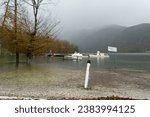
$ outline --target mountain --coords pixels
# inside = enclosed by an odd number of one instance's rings
[[[112,42],[112,40],[114,40],[116,36],[117,35],[127,27],[125,27],[117,25],[108,25],[110,26],[106,26],[96,31],[92,31],[92,33],[88,31],[82,31],[76,35],[75,34],[75,38],[77,35],[77,38],[73,40],[73,44],[74,43],[78,46],[81,51],[86,52],[96,52],[98,50],[105,52],[107,51],[107,46],[109,46]],[[85,33],[82,33],[83,32]],[[80,38],[81,37],[83,38]]]
[[[103,52],[107,52],[107,47],[110,46],[114,46],[118,47],[118,52],[142,52],[149,51],[150,49],[150,24],[146,23],[145,24],[141,24],[129,27],[127,27],[116,25],[112,25],[106,26],[96,31],[92,31],[84,30],[77,32],[76,33],[73,37],[73,38],[72,42],[78,46],[81,51],[86,52],[95,52],[98,50],[102,51]]]
[[[146,24],[141,24],[134,26],[129,27],[124,30],[118,35],[117,35],[115,39],[113,40],[112,45],[117,46],[119,51],[122,52],[142,52],[149,51],[150,49],[150,24],[148,24],[144,23]]]

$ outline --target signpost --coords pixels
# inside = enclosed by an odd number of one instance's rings
[[[111,52],[117,52],[117,47],[108,46],[108,51]]]
[[[109,52],[113,52],[114,54],[114,68],[116,68],[116,57],[115,53],[117,52],[117,47],[108,46],[108,50]]]

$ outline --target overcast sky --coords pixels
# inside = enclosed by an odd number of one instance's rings
[[[68,30],[72,30],[93,29],[97,29],[102,27],[103,26],[111,24],[116,24],[125,26],[129,26],[138,24],[143,23],[150,23],[150,0],[53,0],[56,4],[57,5],[52,5],[50,11],[52,11],[53,16],[55,16],[57,20],[61,21],[60,26],[62,29],[62,34],[67,32]],[[44,8],[49,12],[47,8]]]
[[[98,28],[104,25],[115,24],[121,25],[128,26],[134,25],[142,23],[150,23],[150,0],[57,0],[59,1],[55,7],[56,8],[54,8],[57,19],[61,21],[61,24],[60,24],[63,28],[63,30],[64,32],[68,30],[88,29],[91,29]]]

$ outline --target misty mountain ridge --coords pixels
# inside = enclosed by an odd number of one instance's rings
[[[95,30],[91,31],[85,30],[80,31],[73,34],[72,35],[72,42],[77,45],[82,52],[95,52],[98,50],[100,50],[102,52],[108,52],[107,49],[108,46],[114,46],[118,48],[118,52],[142,52],[149,51],[150,49],[150,24],[148,23],[144,23],[142,24],[136,25],[128,27],[121,26],[117,25],[111,25],[105,26],[102,28],[96,31]],[[71,36],[70,37],[71,39]]]

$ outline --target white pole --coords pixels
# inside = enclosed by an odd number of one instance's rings
[[[84,88],[87,89],[88,87],[89,77],[89,73],[91,62],[92,61],[88,60],[87,63],[86,71],[85,80]]]

